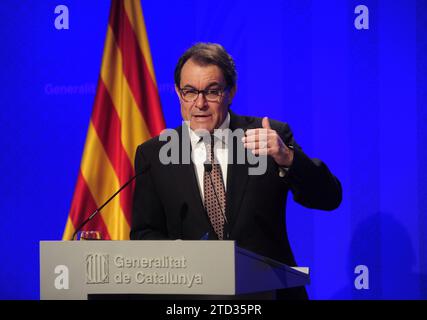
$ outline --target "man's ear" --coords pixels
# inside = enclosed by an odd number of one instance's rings
[[[237,84],[236,84],[230,89],[229,94],[229,104],[231,104],[233,100],[237,90]]]
[[[181,97],[180,92],[178,87],[177,86],[176,84],[175,87],[175,91],[178,96],[179,100]]]

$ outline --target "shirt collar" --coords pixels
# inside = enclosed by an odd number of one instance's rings
[[[219,139],[223,142],[224,146],[228,144],[228,135],[224,135],[221,131],[224,130],[229,129],[230,121],[230,113],[228,112],[226,117],[225,119],[219,128],[214,130],[214,134],[215,138]],[[194,146],[201,141],[201,138],[203,136],[195,132],[191,129],[189,125],[188,124],[188,128],[192,146]]]

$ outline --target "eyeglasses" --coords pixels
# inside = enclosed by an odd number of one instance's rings
[[[219,88],[211,89],[199,90],[192,88],[181,88],[179,89],[182,99],[187,102],[192,102],[196,101],[200,93],[204,96],[207,101],[212,102],[219,102],[227,88]]]

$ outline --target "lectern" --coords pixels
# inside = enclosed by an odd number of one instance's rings
[[[236,246],[234,241],[97,241],[40,241],[40,299],[88,299],[89,295],[118,294],[183,295],[184,300],[186,295],[237,295],[306,285],[310,282],[308,268],[291,267],[268,258],[243,249]]]

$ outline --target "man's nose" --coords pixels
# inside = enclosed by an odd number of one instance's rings
[[[200,92],[196,99],[195,104],[196,107],[200,109],[201,109],[207,106],[207,101],[203,93],[201,92]]]

